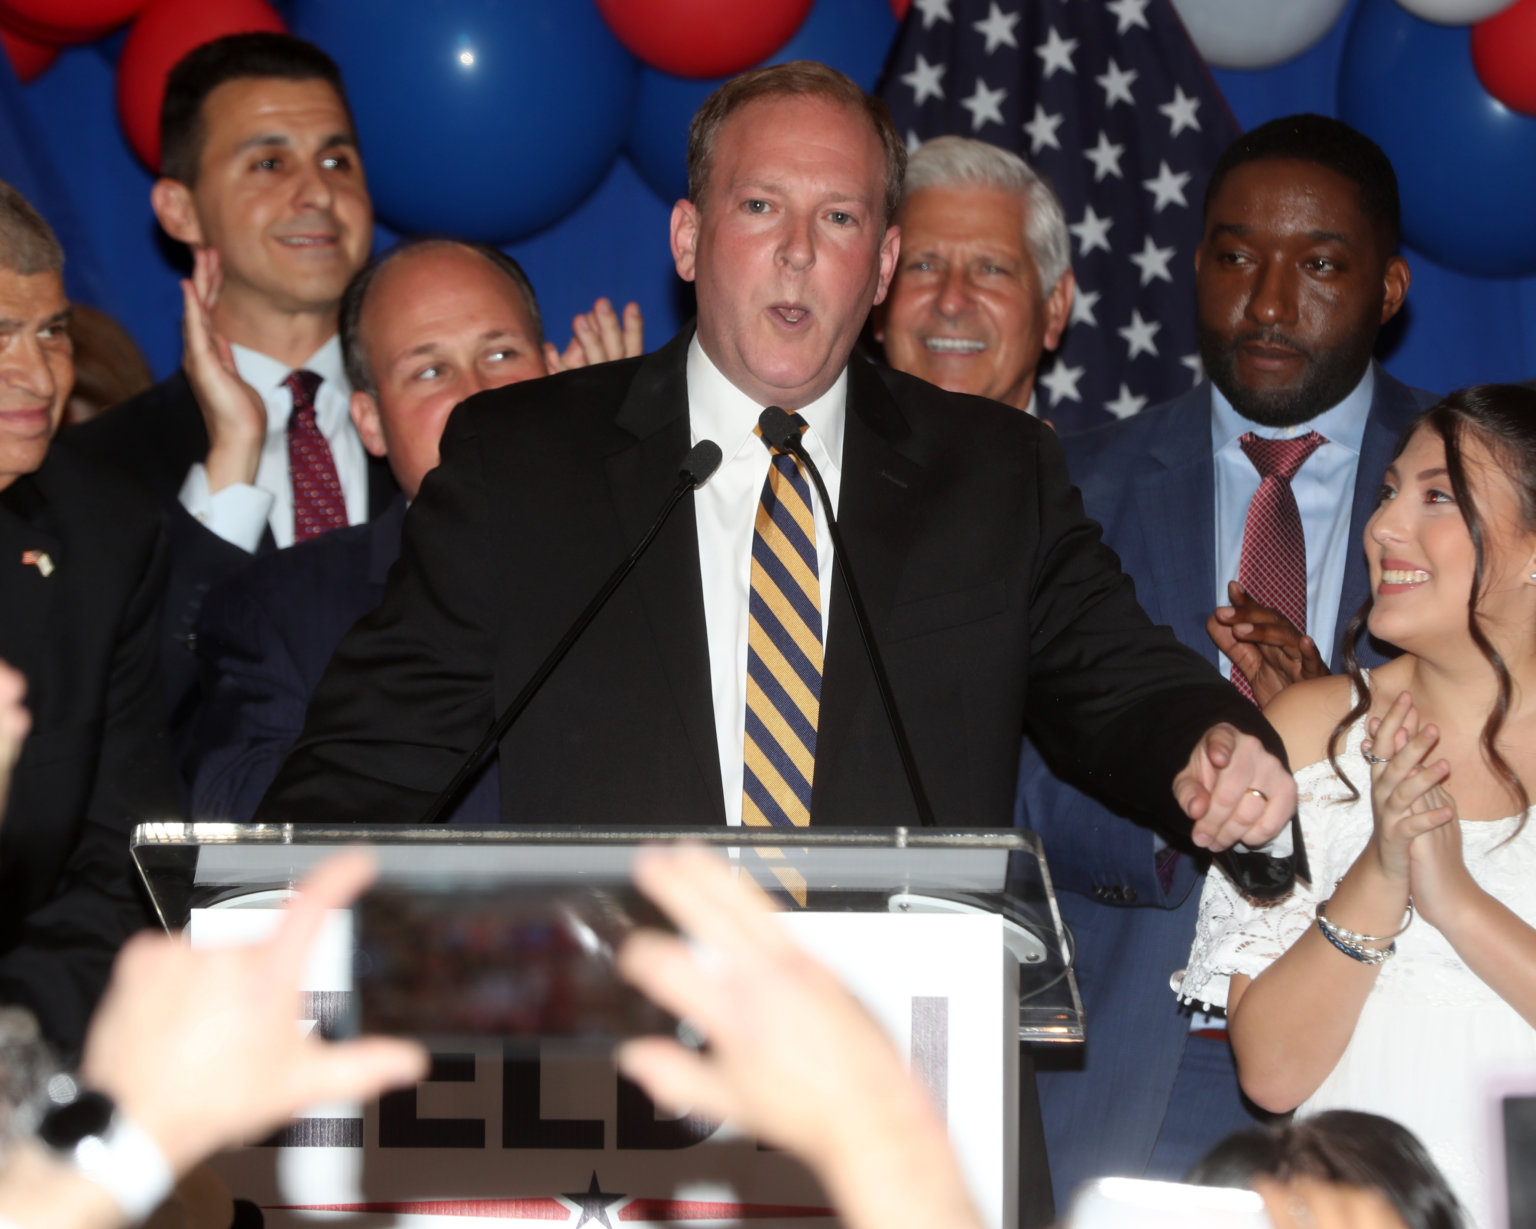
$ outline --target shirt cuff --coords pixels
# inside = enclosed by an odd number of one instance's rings
[[[179,501],[191,516],[222,539],[250,553],[254,553],[262,540],[275,500],[274,494],[249,484],[230,484],[216,493],[210,491],[205,464],[193,463],[179,492]]]

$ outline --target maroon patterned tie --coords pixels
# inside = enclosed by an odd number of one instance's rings
[[[1262,479],[1250,504],[1245,525],[1238,581],[1253,599],[1280,612],[1304,633],[1306,629],[1307,599],[1307,572],[1305,538],[1291,480],[1307,459],[1326,439],[1315,431],[1293,439],[1266,439],[1246,432],[1239,443]],[[1251,701],[1254,697],[1246,676],[1235,665],[1231,667],[1231,682]]]
[[[345,500],[329,445],[317,425],[314,398],[323,377],[309,370],[295,370],[283,382],[293,396],[293,408],[288,424],[289,465],[293,488],[294,542],[302,542],[333,529],[348,526]]]

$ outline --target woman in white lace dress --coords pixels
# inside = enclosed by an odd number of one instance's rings
[[[1385,478],[1381,502],[1365,533],[1373,595],[1353,626],[1403,649],[1402,655],[1367,675],[1348,657],[1349,674],[1296,684],[1265,710],[1285,740],[1295,773],[1313,884],[1270,906],[1247,900],[1219,873],[1209,876],[1183,997],[1225,1007],[1243,1089],[1272,1112],[1352,1107],[1400,1120],[1424,1140],[1476,1223],[1492,1223],[1493,1130],[1490,1083],[1514,1073],[1536,1075],[1536,830],[1528,820],[1528,783],[1536,783],[1536,392],[1512,386],[1489,386],[1454,394],[1421,416]]]

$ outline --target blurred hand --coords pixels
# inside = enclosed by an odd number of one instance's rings
[[[1221,723],[1208,730],[1195,747],[1185,768],[1174,778],[1173,791],[1180,806],[1194,822],[1191,838],[1196,845],[1219,852],[1241,842],[1253,848],[1267,843],[1285,827],[1296,811],[1296,793],[1293,775],[1255,736],[1244,734],[1228,723]]]
[[[259,394],[238,375],[229,343],[216,329],[211,316],[223,280],[218,252],[206,247],[194,248],[193,278],[181,280],[184,304],[183,331],[183,367],[204,420],[210,442],[206,465],[210,490],[216,492],[231,484],[253,484],[267,428],[266,408]]]
[[[3,816],[13,768],[20,754],[22,745],[31,727],[30,714],[24,703],[27,682],[22,673],[0,660],[0,816]]]
[[[548,340],[543,344],[546,366],[551,374],[623,358],[639,356],[644,353],[642,313],[637,303],[629,302],[624,309],[622,324],[610,300],[600,296],[591,311],[579,314],[572,319],[573,337],[562,355]]]
[[[304,883],[271,939],[254,945],[196,950],[174,936],[139,934],[124,947],[87,1037],[80,1075],[85,1083],[110,1095],[127,1114],[154,1137],[179,1175],[211,1153],[275,1129],[301,1108],[324,1101],[366,1099],[425,1076],[427,1053],[416,1043],[379,1037],[331,1044],[299,1030],[299,986],[305,959],[328,911],[347,907],[374,877],[372,857],[360,851],[338,855],[320,866]]]
[[[1228,583],[1230,606],[1216,608],[1205,625],[1212,641],[1245,675],[1261,708],[1288,686],[1301,680],[1326,676],[1329,671],[1312,638],[1301,633],[1282,613],[1254,601],[1237,581]]]

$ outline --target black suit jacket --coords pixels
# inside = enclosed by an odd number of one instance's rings
[[[251,554],[219,537],[186,512],[178,498],[190,467],[206,459],[209,443],[205,422],[183,371],[176,374],[67,434],[66,443],[127,471],[159,496],[167,514],[171,545],[162,634],[162,666],[167,711],[173,731],[183,731],[195,705],[198,667],[195,655],[195,630],[200,606],[210,587],[250,562]],[[385,461],[370,456],[368,468],[369,519],[379,516],[399,491]],[[271,552],[276,546],[268,531],[257,553]]]
[[[18,762],[0,841],[0,1000],[23,1003],[37,1014],[47,1035],[67,1051],[77,1048],[117,948],[131,931],[146,924],[127,844],[134,823],[177,816],[158,696],[156,633],[166,562],[162,512],[150,497],[110,468],[55,447],[35,474],[17,479],[0,497],[0,655],[26,674],[33,727]],[[52,573],[24,560],[46,554]]]
[[[1025,415],[856,361],[850,369],[839,519],[940,824],[955,826],[1010,825],[1019,740],[1026,730],[1128,807],[1181,832],[1188,827],[1167,786],[1201,731],[1221,719],[1277,740],[1252,708],[1136,606],[1130,585],[1082,512],[1053,434]],[[344,640],[314,698],[303,735],[261,807],[263,819],[407,821],[416,817],[655,515],[689,446],[684,334],[655,354],[484,393],[454,412],[442,441],[442,458],[407,517],[402,555],[380,607]],[[688,502],[501,745],[502,813],[509,822],[700,824],[724,819],[692,501]],[[812,808],[813,823],[877,825],[915,822],[914,810],[841,586],[833,586]]]

